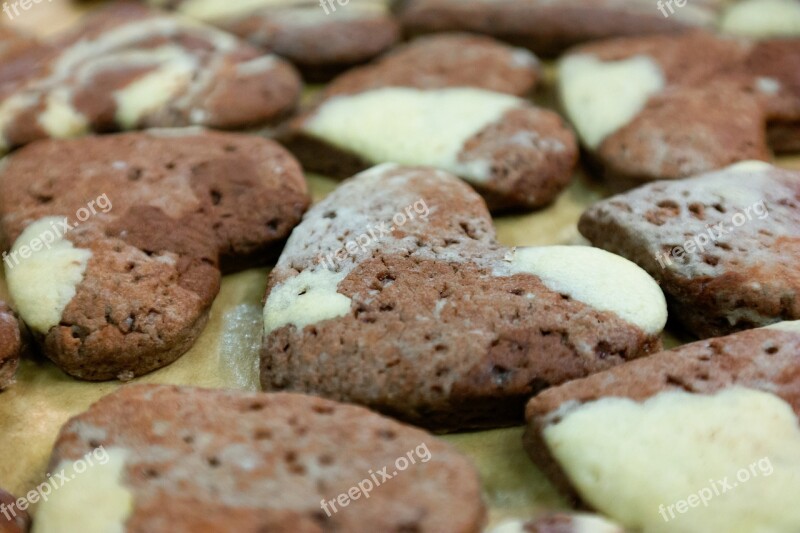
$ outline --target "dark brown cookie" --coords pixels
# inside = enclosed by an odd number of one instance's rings
[[[422,89],[435,89],[453,87],[472,87],[524,97],[533,91],[540,78],[539,60],[525,49],[511,47],[487,37],[464,34],[448,34],[420,38],[398,48],[372,64],[350,71],[335,79],[324,91],[324,97],[357,93],[385,87],[408,87]]]
[[[618,36],[681,32],[693,28],[714,26],[719,2],[712,0],[694,0],[678,8],[672,0],[653,2],[644,1],[592,0],[483,0],[467,2],[460,0],[403,0],[399,18],[406,32],[413,34],[449,31],[466,31],[485,34],[525,47],[543,55],[554,56],[570,46],[578,43]]]
[[[4,302],[0,301],[0,391],[6,388],[14,382],[14,377],[19,361],[20,353],[22,349],[22,340],[19,325],[16,316],[8,306]]]
[[[800,530],[800,513],[789,503],[800,488],[800,428],[797,423],[800,412],[800,322],[784,322],[776,325],[703,341],[666,351],[544,392],[529,402],[526,413],[529,422],[524,444],[531,457],[560,488],[633,530],[698,532],[717,531],[772,531],[789,533]]]
[[[663,296],[655,282],[631,262],[595,248],[562,246],[511,250],[498,245],[485,203],[467,185],[446,173],[429,168],[382,165],[354,177],[309,211],[302,224],[296,228],[270,278],[265,310],[265,340],[260,364],[263,389],[307,392],[347,402],[359,403],[416,424],[441,430],[505,425],[520,422],[524,400],[544,388],[604,369],[658,350],[667,311]]]
[[[575,137],[556,113],[536,107],[524,100],[510,95],[467,87],[424,89],[401,87],[385,87],[355,94],[339,95],[325,100],[311,111],[293,120],[280,139],[302,161],[304,168],[339,178],[347,177],[374,164],[391,162],[412,165],[426,165],[454,173],[468,182],[485,197],[492,210],[535,208],[550,204],[571,181],[578,154]]]
[[[136,128],[197,125],[219,128],[238,128],[264,124],[282,117],[294,108],[301,90],[299,77],[290,65],[272,55],[267,55],[226,33],[178,18],[155,13],[135,4],[121,2],[95,13],[74,33],[45,46],[34,48],[0,64],[0,152],[46,137],[74,137],[91,131],[102,132]]]
[[[226,266],[241,266],[264,260],[291,231],[309,203],[301,169],[289,153],[272,141],[250,136],[189,130],[162,130],[65,141],[38,141],[11,155],[0,176],[0,215],[6,245],[14,244],[5,261],[10,291],[20,313],[50,358],[70,375],[89,380],[128,379],[168,364],[188,350],[203,327],[220,282],[220,259]]]
[[[575,514],[559,513],[545,516],[539,519],[527,521],[519,520],[509,520],[492,529],[487,533],[625,533],[622,528],[599,516],[586,514]]]
[[[630,188],[652,180],[682,178],[717,169],[744,160],[769,160],[772,148],[780,152],[796,148],[800,137],[800,39],[770,40],[759,42],[715,36],[701,31],[680,36],[662,36],[620,39],[586,45],[570,52],[560,63],[559,95],[566,113],[601,174],[617,189]]]
[[[584,214],[579,224],[580,231],[595,245],[634,261],[657,279],[667,295],[671,308],[671,316],[680,320],[689,331],[702,338],[722,335],[779,321],[800,319],[800,203],[800,173],[781,169],[759,162],[742,163],[714,173],[687,180],[655,183],[596,204]]]
[[[253,393],[180,387],[129,385],[105,397],[61,428],[51,459],[51,472],[77,470],[75,462],[94,463],[53,494],[37,511],[36,523],[44,529],[63,520],[65,510],[75,516],[75,499],[92,504],[77,516],[86,521],[106,519],[93,530],[162,533],[209,531],[312,533],[327,531],[367,532],[398,531],[473,533],[481,532],[485,517],[478,476],[470,462],[447,444],[422,431],[401,424],[360,408],[302,395]]]
[[[285,0],[278,2],[243,2],[180,0],[149,0],[150,4],[174,9],[183,15],[212,24],[288,59],[301,70],[305,78],[311,81],[323,81],[352,66],[366,62],[392,47],[400,37],[399,25],[388,11],[389,0],[348,0],[341,3],[337,0]]]
[[[30,520],[27,511],[19,509],[15,503],[17,500],[10,494],[0,488],[0,533],[23,533],[27,532],[30,524]]]

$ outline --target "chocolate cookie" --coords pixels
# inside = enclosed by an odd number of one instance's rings
[[[78,31],[46,46],[36,47],[0,64],[0,152],[46,137],[73,137],[92,131],[100,132],[149,127],[200,125],[217,128],[237,128],[259,125],[278,119],[294,108],[301,89],[299,77],[290,65],[274,56],[265,54],[226,33],[181,19],[155,13],[135,4],[121,2],[93,14]]]
[[[625,533],[622,528],[597,515],[559,513],[546,516],[540,519],[528,521],[516,520],[506,521],[493,529],[488,533]]]
[[[773,326],[704,341],[667,351],[549,390],[532,399],[527,408],[528,429],[524,441],[530,456],[561,489],[577,495],[585,504],[612,517],[631,530],[659,532],[760,531],[791,533],[800,530],[800,509],[792,503],[800,488],[800,386],[800,322],[786,322]]]
[[[681,7],[675,6],[673,0],[666,0],[657,3],[644,0],[629,1],[607,0],[485,0],[466,2],[459,0],[403,0],[399,17],[405,31],[412,34],[448,31],[466,31],[490,35],[548,56],[556,55],[568,47],[578,43],[617,36],[680,32],[699,27],[712,27],[715,22],[720,2],[713,0],[692,0]]]
[[[0,533],[24,533],[28,531],[30,521],[28,513],[24,510],[18,509],[15,503],[16,499],[10,494],[0,488]]]
[[[52,452],[50,471],[78,471],[78,462],[86,470],[55,492],[36,512],[37,529],[51,532],[69,516],[75,518],[74,528],[96,531],[163,532],[232,531],[245,533],[345,531],[349,532],[408,531],[439,533],[481,532],[485,517],[478,476],[470,462],[447,444],[422,431],[398,423],[361,408],[302,395],[252,393],[182,387],[129,385],[105,397],[63,427]]]
[[[9,289],[18,310],[49,358],[71,375],[87,380],[129,379],[168,364],[188,350],[203,327],[220,282],[220,266],[242,267],[274,254],[274,245],[283,241],[300,218],[309,202],[301,169],[291,155],[274,142],[259,137],[189,130],[153,130],[149,132],[69,140],[38,141],[10,155],[0,174],[0,218],[5,245],[14,244],[9,254],[4,255]]]
[[[685,35],[620,39],[583,46],[571,52],[560,63],[559,95],[563,106],[599,171],[617,189],[630,188],[652,180],[682,178],[717,169],[739,161],[756,159],[767,160],[771,157],[770,146],[779,152],[799,147],[800,140],[800,39],[784,39],[755,42],[697,32]]]
[[[374,89],[389,87],[406,87],[422,89],[437,89],[455,87],[472,87],[524,97],[533,91],[540,78],[539,60],[525,49],[512,47],[487,37],[464,34],[448,34],[420,38],[398,48],[368,66],[352,70],[335,79],[324,91],[324,98],[340,95],[350,95]]]
[[[510,250],[498,244],[486,205],[466,184],[444,172],[428,168],[381,165],[352,178],[310,211],[294,231],[269,281],[265,310],[265,336],[261,362],[262,388],[311,393],[343,401],[362,404],[416,424],[441,430],[508,425],[520,421],[525,400],[543,389],[659,350],[661,330],[666,320],[666,306],[660,289],[648,275],[628,261],[595,248],[561,246]]]
[[[246,2],[182,0],[148,0],[150,4],[177,10],[183,15],[212,24],[288,59],[297,66],[310,81],[323,81],[351,66],[366,62],[392,47],[400,37],[399,25],[388,11],[389,0],[349,0],[345,2],[334,0],[291,0]]]
[[[687,329],[701,338],[722,335],[779,321],[800,319],[800,274],[796,266],[800,263],[800,173],[776,168],[762,162],[748,162],[689,180],[655,183],[599,203],[589,209],[580,220],[579,229],[593,244],[634,261],[658,281],[668,297],[672,316],[680,320]]]
[[[410,165],[426,165],[454,173],[471,184],[483,195],[492,210],[541,207],[552,202],[570,182],[578,154],[575,138],[558,115],[510,95],[467,87],[424,89],[401,87],[386,87],[327,99],[311,111],[295,119],[282,136],[282,142],[302,161],[304,168],[335,177],[343,178],[377,163],[391,162]]]
[[[14,382],[14,377],[19,361],[20,353],[22,349],[22,340],[19,325],[16,316],[4,302],[0,301],[0,391],[6,388]]]

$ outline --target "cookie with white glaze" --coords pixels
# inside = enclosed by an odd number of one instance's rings
[[[710,531],[769,531],[791,533],[800,530],[800,512],[792,502],[800,489],[800,391],[797,378],[800,373],[800,322],[784,322],[776,325],[703,341],[660,353],[547,391],[532,399],[527,407],[526,449],[538,466],[568,494],[635,531],[702,533]]]
[[[44,46],[34,48],[0,64],[0,153],[45,137],[74,137],[88,133],[157,127],[197,125],[226,129],[263,125],[281,118],[293,109],[299,97],[302,83],[292,66],[275,56],[263,52],[224,32],[186,20],[151,11],[134,3],[116,3],[89,16],[79,29]]]
[[[430,168],[383,165],[353,177],[312,209],[293,233],[269,281],[264,314],[265,334],[261,360],[261,382],[264,390],[302,392],[363,405],[416,424],[440,430],[501,426],[520,422],[524,401],[544,388],[590,374],[660,350],[660,333],[666,320],[666,305],[659,287],[644,271],[618,256],[590,247],[547,247],[510,250],[498,244],[485,203],[466,184],[447,173]]]
[[[202,330],[219,287],[222,268],[240,268],[269,258],[299,220],[309,201],[302,172],[294,158],[276,143],[259,137],[191,130],[162,130],[69,140],[45,140],[32,143],[9,156],[0,173],[0,222],[2,230],[5,266],[9,290],[22,320],[28,325],[46,355],[68,374],[86,380],[129,379],[169,364],[189,349]]]
[[[348,68],[366,62],[391,48],[400,38],[399,26],[389,11],[389,0],[350,0],[342,4],[335,1],[283,0],[259,0],[252,2],[217,0],[148,0],[149,4],[174,10],[184,16],[216,26],[285,58],[297,66],[308,81],[323,81]]]
[[[762,162],[749,162],[687,180],[654,183],[598,203],[587,210],[580,220],[579,229],[594,245],[630,259],[646,270],[658,281],[668,297],[672,316],[700,338],[716,336],[786,320],[800,320],[800,274],[796,266],[800,260],[800,173],[781,169]]]
[[[389,163],[432,166],[454,174],[465,180],[483,195],[492,210],[540,208],[552,202],[570,183],[578,155],[575,137],[560,116],[514,96],[472,87],[418,88],[393,86],[331,96],[310,111],[294,119],[280,139],[300,160],[306,169],[339,178],[345,178],[374,164]]]
[[[303,395],[254,393],[169,386],[129,385],[105,397],[64,425],[52,451],[50,470],[72,472],[77,462],[91,458],[95,463],[54,493],[35,513],[38,533],[61,531],[67,516],[79,530],[163,533],[187,533],[201,531],[234,531],[243,533],[348,531],[353,533],[380,531],[416,531],[422,533],[479,533],[483,528],[486,513],[477,473],[469,460],[450,446],[423,431],[397,423],[362,408]]]
[[[754,38],[800,37],[800,3],[795,0],[741,0],[736,2],[731,2],[726,8],[719,23],[722,32]]]
[[[696,32],[679,36],[660,36],[620,39],[588,44],[573,50],[560,61],[558,89],[562,106],[598,171],[616,189],[631,188],[653,180],[682,178],[717,169],[744,160],[770,160],[771,151],[790,151],[796,149],[800,140],[800,39],[776,39],[757,42]]]
[[[669,1],[658,4],[645,0],[630,0],[622,2],[613,0],[484,0],[466,2],[459,0],[403,0],[400,4],[399,16],[405,32],[412,34],[453,31],[466,31],[489,35],[532,50],[543,55],[554,56],[571,46],[579,43],[619,36],[676,33],[698,28],[710,28],[714,26],[721,2],[714,0],[694,0],[680,7],[668,7]]]
[[[5,302],[0,301],[0,391],[13,384],[15,375],[19,362],[20,353],[22,349],[22,339],[19,324],[16,316],[11,309],[7,306]]]

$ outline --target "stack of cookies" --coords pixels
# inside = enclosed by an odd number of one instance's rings
[[[321,0],[139,0],[84,6],[88,15],[68,32],[42,39],[13,24],[0,26],[0,297],[0,448],[0,532],[543,532],[799,532],[800,516],[792,499],[800,490],[800,166],[790,157],[800,150],[800,5],[794,0],[561,0]],[[491,480],[512,470],[519,486],[548,486],[554,497],[534,502]],[[508,446],[476,451],[491,435],[514,435]],[[527,470],[506,454],[527,455],[535,466]],[[28,8],[12,3],[7,14],[22,20]]]

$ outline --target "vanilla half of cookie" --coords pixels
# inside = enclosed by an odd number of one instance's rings
[[[62,233],[63,218],[55,217],[45,217],[27,227],[15,242],[5,261],[6,278],[11,296],[23,321],[37,333],[44,334],[58,324],[66,307],[75,295],[77,287],[83,279],[92,252],[86,249],[76,248]]]

